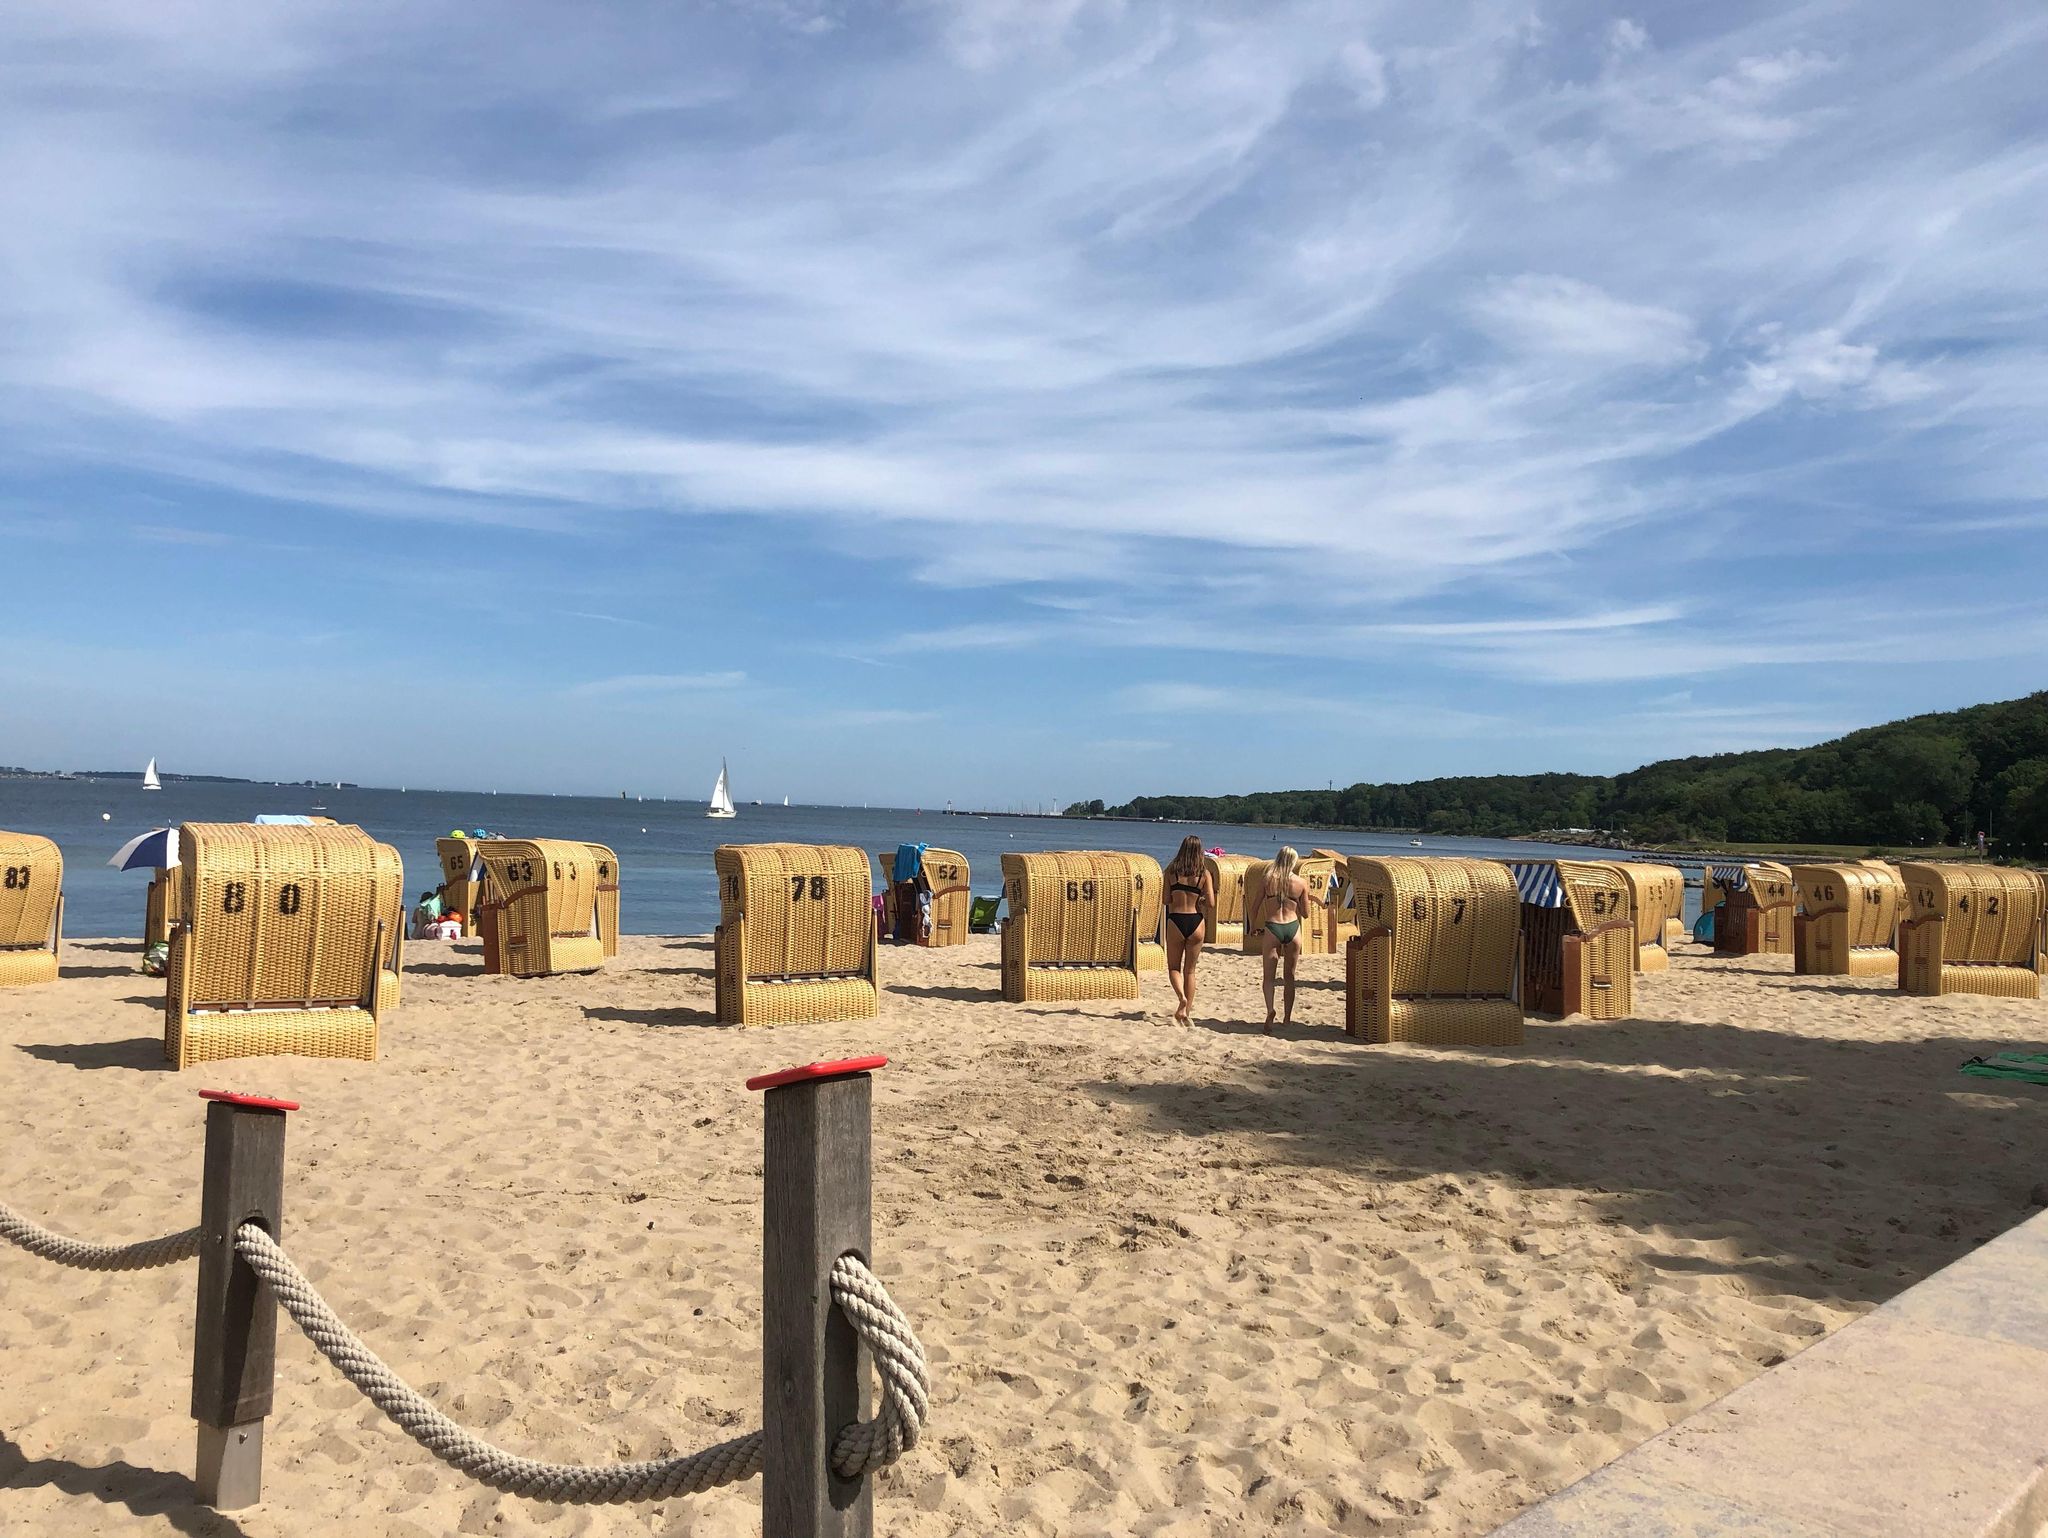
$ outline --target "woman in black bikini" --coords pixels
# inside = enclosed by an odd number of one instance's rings
[[[1268,869],[1263,894],[1263,988],[1267,1014],[1263,1029],[1270,1036],[1275,1020],[1274,1000],[1277,964],[1284,958],[1284,1024],[1291,1024],[1296,990],[1296,967],[1302,951],[1300,932],[1306,904],[1320,901],[1303,878],[1295,874],[1299,854],[1291,847],[1281,847]]]
[[[1178,1004],[1173,1018],[1187,1025],[1194,1000],[1195,968],[1203,946],[1206,918],[1213,910],[1215,889],[1199,837],[1188,835],[1164,874],[1167,881],[1164,942],[1168,974]]]

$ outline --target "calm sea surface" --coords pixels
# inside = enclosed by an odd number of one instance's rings
[[[1420,853],[1508,858],[1584,855],[1585,851],[1538,844],[1479,839],[1425,838],[1420,852],[1406,838],[1277,828],[964,816],[906,810],[742,805],[735,820],[707,820],[703,803],[409,791],[170,783],[160,792],[143,792],[136,781],[0,780],[0,829],[53,837],[65,855],[66,933],[84,938],[139,935],[149,872],[112,870],[105,861],[127,838],[156,826],[189,821],[242,821],[264,813],[310,813],[317,807],[340,822],[357,824],[397,849],[405,865],[409,897],[440,880],[434,841],[459,827],[527,837],[563,837],[606,844],[620,856],[623,930],[632,934],[709,933],[719,916],[711,852],[721,843],[783,841],[855,845],[875,854],[906,842],[926,842],[965,853],[977,892],[1000,890],[999,857],[1003,852],[1092,847],[1144,852],[1166,861],[1189,831],[1211,846],[1263,857],[1283,843],[1361,853]]]

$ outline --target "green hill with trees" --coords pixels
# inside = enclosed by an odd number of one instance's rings
[[[1459,777],[1395,784],[1359,783],[1343,789],[1262,792],[1233,796],[1141,796],[1118,808],[1081,802],[1071,812],[1231,823],[1413,830],[1452,835],[1509,836],[1570,828],[1599,829],[1641,844],[1813,844],[1859,846],[1921,846],[1969,842],[1980,829],[1991,833],[1995,853],[2029,857],[2048,855],[2048,690],[2021,699],[1908,718],[1813,746],[1665,760],[1614,776],[1565,774]]]

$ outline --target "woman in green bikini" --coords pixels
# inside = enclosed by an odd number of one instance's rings
[[[1302,949],[1300,934],[1306,904],[1321,901],[1295,872],[1299,856],[1293,847],[1282,847],[1268,868],[1263,895],[1263,987],[1266,1006],[1265,1034],[1271,1035],[1275,1019],[1274,997],[1278,962],[1284,957],[1284,1024],[1291,1024],[1296,990],[1296,968]]]

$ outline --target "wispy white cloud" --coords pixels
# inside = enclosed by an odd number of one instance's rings
[[[624,698],[738,689],[746,684],[748,676],[744,671],[719,671],[714,672],[671,674],[639,674],[621,675],[582,682],[569,687],[566,692],[573,697],[596,699]]]

